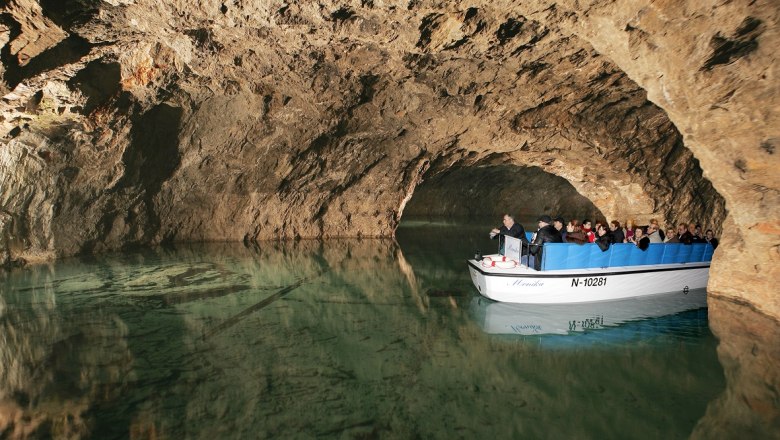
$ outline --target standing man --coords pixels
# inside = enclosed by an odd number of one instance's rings
[[[499,254],[504,255],[504,236],[508,236],[520,239],[523,243],[523,248],[527,247],[528,243],[523,226],[518,223],[515,223],[513,217],[508,214],[503,214],[503,226],[500,228],[495,228],[491,230],[490,237],[492,239],[499,238],[500,247],[499,250]]]
[[[537,220],[539,228],[535,235],[534,239],[530,246],[531,254],[535,255],[534,266],[535,270],[541,270],[543,247],[543,243],[563,243],[560,232],[551,225],[552,221],[549,215],[542,215]]]

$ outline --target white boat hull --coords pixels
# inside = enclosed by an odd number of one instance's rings
[[[469,259],[468,264],[471,277],[480,294],[495,301],[528,304],[547,304],[576,303],[614,300],[675,292],[687,292],[694,289],[706,289],[710,264],[705,262],[566,270],[538,271],[522,266],[511,269],[502,269],[483,266],[482,262]]]

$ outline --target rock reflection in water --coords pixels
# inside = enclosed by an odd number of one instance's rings
[[[719,340],[717,351],[720,362],[723,367],[727,383],[726,390],[709,404],[705,415],[698,423],[692,437],[698,439],[725,438],[780,438],[780,323],[746,306],[716,298],[709,298],[710,327]]]
[[[46,437],[142,438],[391,437],[615,437],[634,432],[653,437],[687,437],[711,400],[723,390],[723,377],[715,357],[714,339],[704,330],[682,345],[676,335],[662,341],[639,338],[623,346],[600,349],[548,350],[535,344],[489,338],[467,310],[474,294],[459,249],[441,248],[438,257],[425,248],[412,247],[408,253],[389,240],[292,241],[250,248],[229,244],[195,245],[72,261],[15,272],[3,281],[0,350],[4,361],[0,381],[0,432],[7,437]]]
[[[59,278],[53,266],[40,266],[12,277],[15,286],[6,279],[1,283],[0,306],[0,435],[12,438],[43,437],[76,438],[89,434],[92,425],[87,414],[88,410],[99,402],[118,398],[127,388],[133,360],[126,341],[127,328],[115,313],[96,307],[85,309],[75,302],[60,301],[55,285],[71,285],[87,291],[103,285],[93,274],[85,273],[74,279],[67,277]]]

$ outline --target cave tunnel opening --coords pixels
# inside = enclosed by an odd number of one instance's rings
[[[423,181],[415,190],[414,194],[405,207],[399,227],[401,235],[404,228],[422,223],[483,225],[486,230],[501,225],[502,214],[508,213],[529,232],[536,230],[536,218],[544,214],[563,217],[567,222],[571,219],[604,219],[604,214],[587,198],[579,193],[569,181],[534,166],[500,165],[484,165],[451,168]]]

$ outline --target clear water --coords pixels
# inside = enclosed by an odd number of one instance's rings
[[[491,303],[477,297],[464,261],[477,250],[492,251],[497,243],[486,238],[490,227],[407,221],[393,240],[346,240],[263,243],[256,248],[235,244],[188,245],[79,259],[69,259],[6,274],[0,284],[0,437],[195,438],[683,438],[690,434],[712,400],[724,392],[725,382],[704,308],[664,316],[576,328],[563,334],[518,334],[490,332],[485,320]]]

